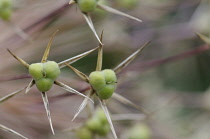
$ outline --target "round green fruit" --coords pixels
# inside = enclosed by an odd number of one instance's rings
[[[46,91],[50,90],[50,89],[52,86],[54,82],[54,80],[47,78],[44,78],[40,79],[35,81],[35,82],[38,89],[38,90],[42,92],[46,92]]]
[[[96,90],[97,93],[100,99],[107,99],[111,97],[115,90],[116,86],[117,79],[116,75],[114,71],[109,69],[106,69],[102,71],[95,71],[91,73],[89,77],[91,86],[92,86],[94,90]]]
[[[95,0],[77,0],[78,5],[81,11],[87,13],[87,12],[91,12],[95,10],[97,3],[97,1]]]
[[[105,136],[109,133],[110,129],[109,124],[105,124],[100,128],[98,129],[97,134],[101,136]]]
[[[111,85],[107,85],[100,90],[97,91],[97,93],[100,99],[109,99],[111,97],[115,90],[115,85],[109,84]]]
[[[104,75],[101,71],[95,71],[91,73],[89,77],[90,80],[89,81],[91,85],[95,90],[99,90],[103,88],[106,84],[105,80]]]
[[[35,64],[31,64],[29,67],[29,73],[32,77],[34,80],[38,80],[42,78],[43,78],[43,71],[44,73],[43,68],[43,64],[41,63],[33,63]]]
[[[98,118],[101,122],[103,124],[107,124],[108,123],[107,118],[103,110],[104,109],[98,108],[96,110],[95,116],[98,117]]]
[[[60,69],[57,63],[53,61],[48,61],[44,63],[43,62],[43,67],[44,71],[46,74],[46,78],[49,78],[53,80],[56,80],[57,78],[60,74]]]
[[[98,130],[99,129],[103,126],[99,118],[95,116],[93,117],[87,121],[86,126],[90,131],[97,132]]]
[[[78,139],[92,139],[92,135],[91,131],[84,127],[83,127],[79,129],[78,129],[76,133],[76,135]]]
[[[105,78],[106,84],[115,84],[117,82],[117,78],[115,72],[113,70],[109,69],[106,69],[101,72],[103,73]]]
[[[12,14],[12,10],[8,8],[5,9],[0,11],[0,17],[4,20],[9,20]]]

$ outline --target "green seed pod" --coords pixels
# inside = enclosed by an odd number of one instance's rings
[[[36,85],[39,90],[39,91],[44,92],[48,91],[48,89],[49,91],[52,86],[54,82],[54,80],[47,78],[43,78],[35,81],[36,83]]]
[[[93,117],[87,121],[86,126],[87,128],[93,132],[97,132],[99,128],[100,129],[103,125],[98,117],[95,116]]]
[[[12,12],[12,5],[11,0],[0,0],[0,17],[4,20],[9,20],[11,16]]]
[[[146,125],[142,124],[139,124],[137,125],[130,129],[132,130],[129,131],[128,138],[129,139],[151,139],[151,131],[150,130]]]
[[[101,136],[105,136],[109,133],[110,129],[108,122],[107,124],[105,124],[100,128],[98,129],[97,134]]]
[[[101,122],[103,124],[107,124],[108,123],[107,118],[103,110],[104,109],[98,108],[96,110],[95,116],[96,114],[96,118],[97,116],[98,118]]]
[[[116,75],[114,71],[109,69],[106,69],[102,71],[96,71],[91,73],[89,77],[90,79],[90,83],[93,88],[94,89],[95,89],[99,97],[99,98],[103,99],[107,99],[111,97],[116,87],[115,84],[116,86],[117,79]]]
[[[48,61],[45,63],[43,63],[43,67],[44,71],[46,74],[46,78],[49,78],[53,80],[56,80],[57,78],[60,74],[60,69],[57,63],[53,61]]]
[[[115,84],[117,82],[117,78],[115,72],[113,70],[109,69],[106,69],[101,72],[103,73],[105,78],[106,84]]]
[[[42,78],[43,78],[43,71],[44,73],[43,68],[43,64],[41,63],[33,63],[35,64],[31,64],[29,67],[29,73],[32,77],[34,80],[38,80]]]
[[[107,134],[109,131],[110,130],[108,121],[107,120],[106,116],[104,112],[101,108],[97,108],[95,112],[93,117],[86,122],[85,127],[86,127],[91,131],[96,134],[101,135],[99,136],[103,136],[107,135]]]
[[[91,85],[95,90],[99,90],[103,88],[106,84],[105,80],[104,75],[102,72],[98,71],[95,71],[91,73],[89,77],[90,81],[89,81]]]
[[[0,0],[0,9],[7,8],[8,8],[12,6],[12,4],[11,0]]]
[[[101,89],[102,90],[97,91],[97,93],[100,99],[107,99],[111,97],[114,92],[115,88],[115,85],[109,84],[111,85],[107,85]]]
[[[77,3],[81,11],[87,13],[87,12],[91,12],[95,10],[97,3],[97,1],[95,0],[77,0]]]
[[[7,8],[8,9],[5,9],[1,11],[0,12],[0,17],[4,20],[9,20],[12,14],[12,10]]]
[[[84,127],[83,127],[79,129],[78,129],[76,133],[76,135],[78,139],[92,139],[92,135],[91,131]]]

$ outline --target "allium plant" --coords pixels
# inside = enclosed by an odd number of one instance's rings
[[[9,53],[15,58],[24,66],[29,70],[29,74],[32,76],[32,80],[30,82],[27,86],[8,95],[0,99],[0,103],[1,103],[16,95],[25,89],[25,94],[28,93],[31,88],[32,88],[35,84],[37,88],[41,93],[42,97],[47,114],[51,129],[54,135],[54,130],[52,124],[51,116],[50,114],[48,98],[46,92],[50,90],[53,84],[54,84],[60,87],[68,92],[74,93],[78,95],[82,96],[92,101],[91,99],[79,92],[65,84],[57,80],[57,76],[58,77],[60,73],[60,69],[66,66],[65,63],[67,63],[71,64],[89,54],[97,49],[97,47],[88,51],[68,59],[61,62],[57,63],[54,61],[48,61],[48,57],[53,38],[57,31],[52,35],[52,36],[48,43],[47,47],[45,51],[42,59],[40,63],[34,63],[29,65],[29,64],[14,54],[8,49]]]
[[[122,96],[115,92],[117,80],[117,78],[116,74],[123,70],[135,57],[136,57],[139,52],[143,50],[144,47],[148,45],[149,42],[145,43],[145,44],[132,54],[126,59],[113,69],[106,69],[102,70],[103,49],[103,45],[99,44],[98,53],[97,63],[96,67],[96,71],[90,72],[92,73],[88,76],[83,73],[70,65],[66,63],[65,64],[70,68],[80,77],[85,81],[90,84],[91,87],[87,95],[89,97],[84,99],[73,119],[74,120],[83,109],[84,109],[88,102],[88,98],[90,97],[90,98],[94,96],[95,95],[98,99],[103,110],[107,118],[110,127],[115,139],[117,139],[117,136],[108,110],[106,105],[106,101],[110,98],[112,98],[112,97],[117,99],[123,103],[131,105],[140,110],[146,114],[147,112],[140,107],[134,104],[133,103]],[[101,36],[101,40],[102,42],[102,38],[103,32]]]
[[[137,21],[142,22],[141,20],[137,18],[122,12],[108,6],[104,5],[100,3],[100,0],[70,0],[69,4],[71,4],[76,3],[81,11],[84,17],[90,28],[99,42],[102,44],[102,43],[99,38],[96,32],[95,28],[91,19],[90,14],[92,11],[93,13],[95,9],[98,8],[106,11],[112,13],[123,16],[130,18]]]

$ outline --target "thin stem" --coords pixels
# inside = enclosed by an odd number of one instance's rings
[[[9,99],[18,94],[23,90],[27,87],[25,87],[21,89],[11,93],[0,99],[0,103],[2,103]]]
[[[137,18],[122,12],[117,10],[105,5],[99,4],[97,4],[97,7],[108,12],[112,13],[126,17],[130,18],[131,19],[135,20],[139,22],[141,22],[143,21]]]
[[[105,100],[100,100],[102,99],[98,98],[102,108],[106,116],[109,123],[110,127],[115,139],[119,139],[118,138],[115,131],[111,118],[108,110],[106,104]]]
[[[89,77],[80,71],[70,65],[66,63],[65,63],[68,67],[74,71],[78,76],[88,83],[89,83]]]
[[[51,37],[49,41],[46,49],[44,53],[43,57],[41,61],[41,63],[45,63],[46,62],[49,55],[50,48],[52,44],[52,41],[54,37],[59,30],[56,30]]]
[[[5,131],[16,135],[25,139],[29,139],[19,133],[7,127],[5,127],[5,126],[0,124],[0,129],[4,130]]]
[[[84,57],[91,53],[97,49],[99,48],[97,47],[95,48],[85,52],[73,57],[63,61],[59,63],[58,64],[60,68],[60,69],[66,66],[65,63],[71,64]]]
[[[150,43],[150,41],[144,44],[136,51],[127,58],[116,67],[113,69],[116,73],[118,73],[124,69],[129,63],[133,61],[133,60],[137,55],[139,53]]]
[[[54,131],[54,129],[52,123],[51,116],[49,108],[49,103],[46,92],[43,92],[41,93],[45,108],[47,115],[50,125],[52,133],[55,134]]]
[[[23,65],[28,69],[29,68],[29,64],[22,59],[18,57],[14,54],[8,49],[6,50],[16,59]]]
[[[54,84],[57,85],[68,92],[74,93],[78,95],[82,96],[88,99],[93,103],[94,103],[90,98],[79,92],[65,84],[59,81],[54,81]]]
[[[88,98],[90,98],[92,94],[92,90],[87,94],[87,98],[84,99],[79,108],[77,112],[74,116],[72,120],[73,122],[75,119],[85,107],[88,103]]]
[[[96,32],[95,28],[89,15],[90,14],[84,13],[83,14],[83,15],[90,28],[99,42],[102,46],[103,45],[98,36]]]
[[[103,45],[101,44],[99,44],[98,55],[97,63],[96,67],[96,71],[101,71],[102,67],[103,55]],[[103,30],[101,34],[100,40],[102,43],[103,37]]]
[[[35,81],[32,79],[26,89],[25,93],[26,95],[35,84]]]

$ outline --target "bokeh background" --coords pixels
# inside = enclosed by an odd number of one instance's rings
[[[124,17],[101,11],[90,13],[98,35],[104,29],[104,52],[103,69],[108,68],[113,68],[146,42],[152,40],[149,46],[141,53],[137,57],[131,64],[118,75],[118,88],[116,92],[131,100],[151,113],[150,118],[146,119],[142,113],[129,106],[124,105],[112,99],[108,103],[108,107],[116,121],[114,121],[114,125],[120,138],[124,138],[124,133],[137,122],[147,125],[151,133],[151,139],[210,139],[210,93],[209,89],[210,79],[210,59],[209,46],[207,45],[196,36],[195,32],[199,32],[209,36],[210,32],[210,5],[208,0],[138,0],[137,4],[130,7],[121,5],[119,1],[115,0],[107,0],[106,4],[143,20],[142,24]],[[91,49],[97,47],[98,43],[78,8],[74,5],[68,6],[68,0],[13,0],[13,12],[10,23],[0,20],[0,98],[27,85],[30,81],[27,70],[15,59],[6,51],[7,47],[17,55],[29,63],[38,62],[40,61],[46,47],[47,43],[53,32],[60,29],[53,41],[49,59],[58,62],[66,59]],[[70,122],[76,112],[83,98],[79,96],[72,95],[55,86],[48,92],[51,114],[56,136],[52,136],[44,107],[40,93],[35,87],[26,95],[22,93],[0,105],[0,123],[15,130],[31,139],[71,138],[69,128],[77,127],[86,120],[86,114],[84,110],[75,121]],[[88,86],[68,68],[63,68],[59,80],[84,93],[84,89]],[[96,65],[97,51],[80,60],[72,65],[87,74],[94,70]],[[0,130],[0,139],[17,139],[18,137]],[[17,35],[16,28],[21,28],[24,32],[28,34],[29,38],[25,40]],[[134,118],[131,120],[125,119],[121,121],[116,117],[122,114],[132,114]]]

